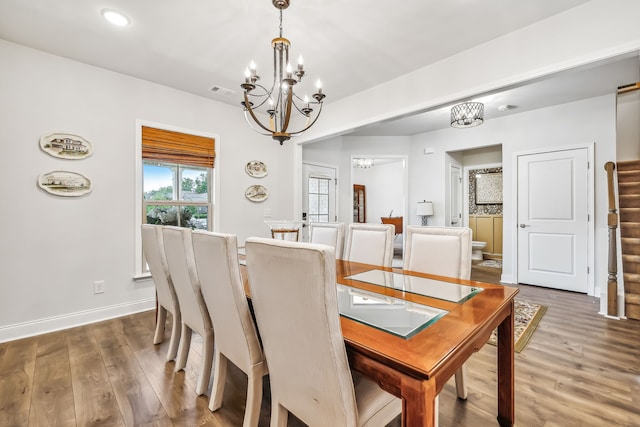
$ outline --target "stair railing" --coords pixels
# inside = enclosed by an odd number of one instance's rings
[[[604,167],[607,173],[608,193],[608,237],[609,241],[608,260],[607,302],[607,314],[614,317],[618,317],[617,276],[617,235],[618,217],[615,202],[614,177],[613,174],[616,166],[614,162],[607,162]]]

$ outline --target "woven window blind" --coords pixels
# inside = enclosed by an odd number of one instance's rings
[[[215,140],[211,138],[143,126],[142,129],[142,158],[148,160],[154,160],[164,162],[202,167],[213,168],[215,156]]]

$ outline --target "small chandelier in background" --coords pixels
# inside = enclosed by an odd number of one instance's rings
[[[374,166],[374,159],[368,158],[354,158],[353,161],[353,167],[358,168],[370,168]]]
[[[257,74],[255,64],[252,60],[245,72],[245,81],[241,86],[244,90],[244,99],[242,103],[246,120],[253,129],[262,134],[270,136],[281,144],[293,136],[298,135],[310,128],[317,120],[321,112],[324,98],[320,81],[316,84],[317,92],[312,95],[313,101],[305,95],[303,99],[294,92],[294,86],[301,81],[305,73],[301,55],[299,58],[296,70],[292,68],[289,58],[290,41],[283,37],[282,22],[282,11],[289,7],[289,0],[272,0],[272,4],[280,11],[280,36],[272,40],[274,68],[274,78],[273,85],[269,89],[257,83],[260,78]],[[262,106],[269,116],[268,123],[263,123],[255,114]],[[291,130],[292,120],[300,123],[296,123],[297,129]],[[318,108],[314,114],[314,107]],[[250,98],[255,101],[251,103]]]
[[[483,123],[484,119],[483,120],[484,105],[479,102],[466,102],[453,106],[451,109],[451,126],[455,128],[465,128],[477,126]]]

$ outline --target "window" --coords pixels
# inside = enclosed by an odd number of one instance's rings
[[[136,143],[139,148],[136,187],[140,196],[136,202],[136,227],[137,231],[136,242],[136,276],[141,276],[149,272],[143,257],[141,239],[139,235],[140,225],[144,223],[177,226],[195,229],[212,230],[214,165],[215,155],[215,141],[213,137],[151,127],[138,123],[139,134]]]
[[[143,183],[144,187],[143,200],[143,223],[179,226],[188,228],[209,230],[210,199],[209,188],[209,169],[168,163],[161,163],[144,160],[143,165]]]
[[[316,177],[310,176],[309,179],[308,198],[309,196],[308,204],[309,208],[308,217],[309,222],[329,222],[329,186],[330,178]]]

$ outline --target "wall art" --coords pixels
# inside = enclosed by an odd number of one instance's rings
[[[268,172],[267,167],[263,162],[254,160],[247,163],[245,167],[245,170],[247,174],[253,177],[260,178],[266,176]]]
[[[251,185],[246,189],[245,194],[246,198],[254,202],[262,202],[268,198],[268,191],[264,186],[260,185]]]
[[[38,184],[40,188],[49,193],[57,196],[72,197],[78,197],[89,193],[92,189],[92,183],[87,177],[79,173],[64,171],[52,171],[39,175]]]
[[[503,195],[502,188],[502,173],[485,173],[476,175],[476,204],[501,204]]]
[[[81,136],[65,133],[53,133],[40,138],[40,145],[41,149],[51,156],[59,158],[76,160],[83,159],[92,155],[93,151],[92,144]]]

